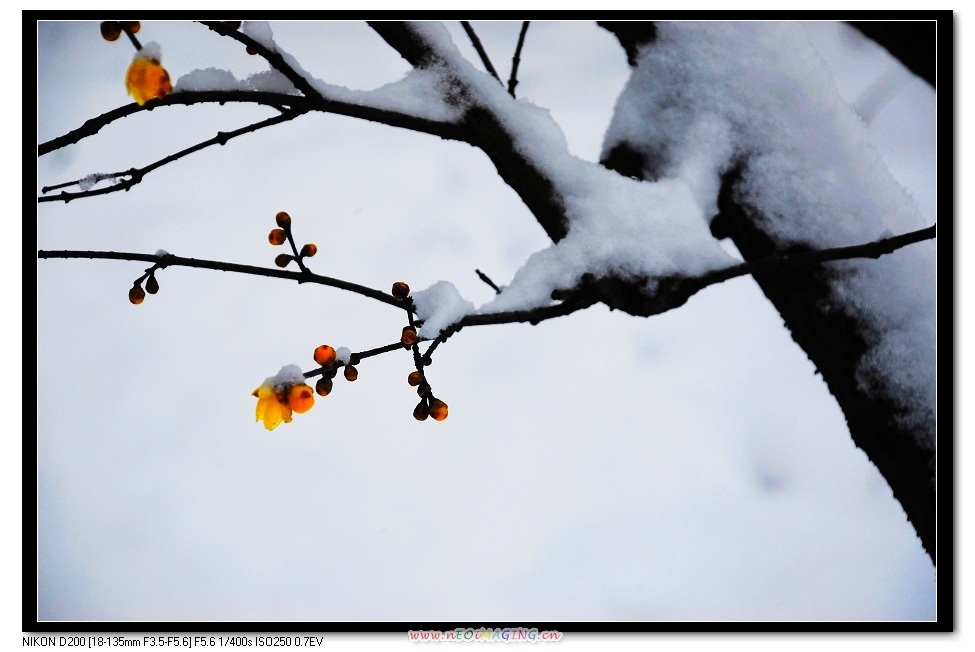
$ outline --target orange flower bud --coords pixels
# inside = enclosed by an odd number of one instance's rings
[[[408,285],[404,282],[395,282],[392,287],[392,294],[395,298],[399,300],[403,300],[408,297],[410,293],[410,289]]]
[[[425,421],[429,415],[429,411],[425,400],[421,400],[414,409],[413,414],[414,418],[419,421]]]
[[[351,382],[356,380],[358,376],[358,372],[355,366],[351,365],[347,365],[344,370],[344,375],[347,380]]]
[[[156,294],[159,289],[159,285],[154,275],[150,275],[147,280],[145,285],[145,289],[148,293],[152,294]]]
[[[129,290],[128,297],[130,302],[135,305],[141,304],[145,298],[145,292],[140,285],[135,285]]]
[[[290,391],[288,401],[289,406],[294,412],[301,413],[306,412],[314,406],[314,394],[311,388],[307,384],[301,383],[293,386]]]
[[[278,225],[283,228],[291,224],[291,217],[287,212],[281,211],[276,214],[275,218]]]
[[[422,378],[421,374],[417,371],[414,371],[409,374],[408,379],[408,385],[415,387],[421,384]]]
[[[130,31],[134,34],[139,32],[141,28],[141,21],[126,21],[126,25]]]
[[[404,345],[408,346],[412,346],[417,340],[417,334],[416,330],[408,326],[403,328],[401,337],[401,341]]]
[[[313,355],[315,362],[321,366],[331,366],[336,361],[336,352],[334,348],[328,345],[323,344],[316,348]]]
[[[429,410],[429,415],[437,421],[442,421],[448,417],[448,408],[445,402],[438,399],[432,401]]]
[[[255,55],[257,54],[257,50],[248,45],[245,49],[246,53],[250,55]]]
[[[322,377],[316,384],[316,392],[323,397],[328,395],[332,391],[333,385],[333,381],[329,378]]]
[[[300,257],[313,257],[317,252],[317,245],[309,243],[304,245],[300,251]]]
[[[117,40],[120,36],[122,31],[120,23],[117,21],[103,21],[100,25],[100,31],[103,38],[107,41],[111,42]]]
[[[268,236],[269,243],[276,246],[283,245],[286,240],[286,234],[284,230],[279,228],[274,228],[276,229],[271,230]]]
[[[293,259],[292,255],[286,254],[280,254],[275,257],[274,261],[277,266],[283,268],[287,266]]]

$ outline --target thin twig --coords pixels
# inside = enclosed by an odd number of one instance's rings
[[[685,280],[695,288],[699,289],[737,277],[747,275],[754,275],[786,268],[800,268],[831,261],[859,258],[878,258],[911,244],[936,237],[936,223],[928,227],[896,236],[881,239],[863,244],[788,254],[777,254],[726,268],[705,273]]]
[[[488,72],[504,85],[490,60],[478,37],[473,28],[468,21],[460,21],[465,31],[468,35],[474,47]]]
[[[224,145],[233,138],[294,119],[307,111],[297,110],[286,112],[268,119],[228,132],[218,132],[217,136],[182,150],[141,168],[133,168],[126,171],[98,175],[102,179],[128,176],[128,179],[103,188],[72,193],[64,192],[51,196],[39,197],[37,202],[62,201],[68,202],[73,199],[106,194],[123,190],[127,191],[133,186],[141,182],[144,176],[156,169],[195,152],[217,144]],[[42,187],[42,193],[73,185],[80,185],[82,180]]]
[[[515,95],[515,88],[518,84],[517,77],[517,72],[520,61],[520,56],[530,21],[523,21],[513,58],[511,72],[508,84],[508,92],[514,99]]]
[[[360,352],[350,354],[349,366],[358,364],[361,360],[397,350],[402,350],[402,344],[398,342],[391,344]],[[325,373],[331,370],[345,365],[341,363],[336,363],[326,367],[322,367],[302,373],[305,378],[311,378]]]
[[[475,269],[476,273],[480,279],[491,287],[497,294],[501,294],[501,288],[497,285],[485,274],[479,269]]]
[[[309,272],[298,272],[218,261],[181,257],[170,254],[161,255],[124,252],[96,251],[75,251],[69,250],[47,251],[38,251],[38,258],[45,259],[55,258],[66,259],[104,259],[141,261],[155,263],[160,263],[160,268],[175,266],[215,270],[275,278],[294,280],[300,283],[310,283],[328,286],[352,292],[390,305],[402,310],[402,302],[391,295],[381,291],[354,283]]]
[[[223,36],[234,39],[248,46],[267,61],[274,68],[281,72],[304,96],[321,100],[325,99],[323,95],[311,85],[310,81],[286,62],[280,53],[269,49],[259,42],[247,35],[221,21],[197,21],[211,30]]]
[[[121,29],[127,36],[130,40],[134,48],[138,51],[142,49],[142,45],[129,27],[126,21],[119,21],[119,25]]]

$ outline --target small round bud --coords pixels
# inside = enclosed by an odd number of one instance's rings
[[[287,266],[293,259],[292,255],[286,254],[280,254],[275,257],[274,261],[277,266],[283,268]]]
[[[351,365],[347,365],[344,370],[344,375],[346,379],[351,382],[356,380],[358,376],[358,372],[355,366]]]
[[[239,30],[243,21],[224,21],[225,25],[233,30]]]
[[[417,371],[412,371],[409,375],[407,380],[409,385],[414,387],[418,386],[422,382],[422,378],[421,374]]]
[[[253,46],[247,45],[245,49],[246,53],[250,55],[255,55],[257,54],[257,50],[252,47]]]
[[[314,395],[311,388],[307,384],[301,383],[293,386],[289,392],[288,401],[288,405],[294,412],[301,413],[307,412],[314,404]]]
[[[100,25],[100,31],[103,38],[107,41],[111,42],[117,40],[120,36],[122,31],[120,23],[117,21],[103,21]]]
[[[322,377],[316,384],[316,392],[323,397],[328,395],[331,391],[333,387],[333,381],[329,378]]]
[[[425,383],[421,383],[417,388],[417,393],[419,397],[424,398],[429,390],[429,386]]]
[[[393,284],[391,293],[395,298],[399,300],[403,300],[407,298],[410,293],[410,289],[408,285],[404,282],[397,282]]]
[[[134,34],[139,32],[141,28],[141,21],[127,21],[125,24],[129,31]]]
[[[445,402],[438,399],[434,399],[431,404],[429,410],[429,415],[437,421],[442,421],[448,417],[448,408]]]
[[[414,409],[413,414],[414,418],[419,421],[425,421],[429,415],[429,411],[425,400],[421,400]]]
[[[309,243],[304,245],[300,251],[300,257],[312,257],[316,254],[318,250],[316,244]]]
[[[336,352],[334,348],[328,345],[324,344],[316,348],[313,355],[315,362],[321,366],[330,366],[335,363],[336,357]]]
[[[145,285],[145,289],[148,293],[152,294],[156,294],[159,290],[159,285],[154,275],[150,275],[147,280]]]
[[[128,291],[128,297],[130,302],[135,305],[139,305],[144,301],[145,297],[145,292],[140,285],[135,285]]]
[[[417,339],[417,334],[416,330],[408,326],[403,328],[401,338],[402,343],[407,346],[411,346],[416,343]]]
[[[284,230],[279,228],[274,228],[276,229],[271,230],[268,236],[268,241],[273,245],[278,246],[283,244],[286,240],[286,234]]]
[[[275,218],[277,225],[283,228],[291,224],[291,217],[287,212],[281,211],[276,214]]]

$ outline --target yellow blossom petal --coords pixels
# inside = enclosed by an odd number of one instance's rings
[[[126,88],[128,93],[133,96],[136,102],[141,105],[150,100],[164,97],[170,93],[172,89],[171,81],[167,72],[157,59],[136,58],[129,67],[126,76]]]
[[[256,421],[263,421],[265,426],[268,430],[272,430],[283,422],[290,422],[292,419],[292,411],[290,407],[282,401],[282,396],[269,385],[263,385],[255,391],[258,397],[258,401],[256,409]]]

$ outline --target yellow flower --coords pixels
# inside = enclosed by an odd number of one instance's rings
[[[258,398],[256,410],[256,421],[263,421],[266,428],[271,431],[283,422],[292,422],[292,412],[305,413],[314,406],[314,392],[305,382],[298,366],[290,365],[282,368],[276,376],[267,378],[261,386],[254,390],[252,395]]]
[[[158,58],[137,56],[129,66],[126,76],[126,88],[128,93],[133,96],[136,102],[141,105],[150,100],[164,97],[172,91],[172,85],[167,71],[162,67]]]

